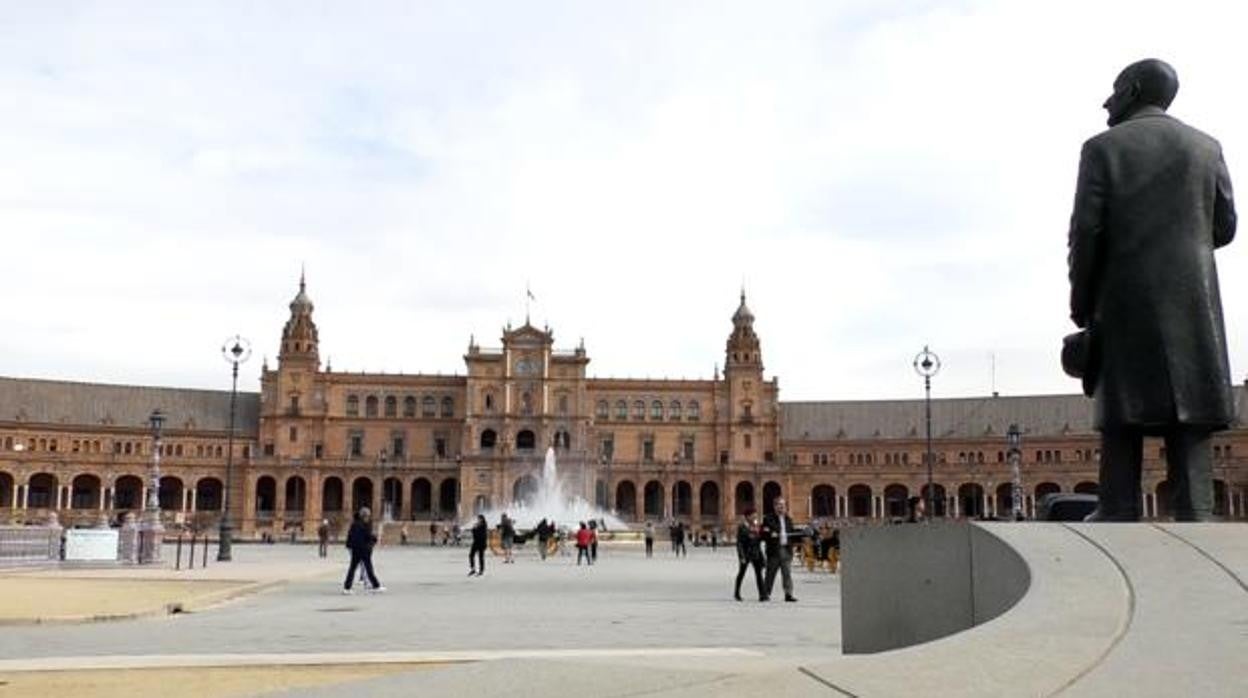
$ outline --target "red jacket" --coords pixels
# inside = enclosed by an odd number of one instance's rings
[[[592,532],[588,528],[578,529],[576,536],[577,546],[580,547],[587,547],[590,545]]]

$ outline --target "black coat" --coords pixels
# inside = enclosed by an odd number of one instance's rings
[[[376,536],[373,534],[369,525],[357,519],[351,524],[346,541],[346,547],[354,552],[362,554],[370,552],[377,540]]]
[[[762,537],[768,558],[774,557],[780,551],[780,519],[775,513],[764,515],[762,530]],[[787,515],[783,518],[785,529],[788,539],[788,546],[790,547],[797,544],[803,534],[796,531],[791,517]]]
[[[738,556],[740,562],[753,562],[762,558],[759,539],[753,530],[748,526],[743,523],[738,526],[737,532],[736,545]]]
[[[472,548],[484,549],[487,547],[488,527],[485,522],[479,521],[473,527],[471,531],[472,535]]]
[[[1069,275],[1071,286],[1071,316],[1078,327],[1092,327],[1099,346],[1100,368],[1094,390],[1097,428],[1129,426],[1156,430],[1176,423],[1223,428],[1235,418],[1214,249],[1232,242],[1236,225],[1230,181],[1218,142],[1155,108],[1148,108],[1089,140],[1083,146],[1069,238]]]

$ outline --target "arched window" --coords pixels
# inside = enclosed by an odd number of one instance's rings
[[[414,418],[416,415],[416,407],[417,403],[415,397],[410,395],[404,398],[404,405],[403,416],[409,418]]]
[[[641,400],[636,400],[633,404],[633,419],[639,421],[645,419],[645,403]]]
[[[627,403],[623,400],[618,400],[615,405],[616,409],[616,419],[623,420],[627,419],[628,414],[627,411]]]
[[[609,416],[609,406],[607,400],[599,400],[596,405],[595,415],[597,419],[603,420],[607,420]]]
[[[481,432],[480,439],[480,448],[484,450],[492,449],[496,446],[497,435],[495,431],[491,429],[486,429]]]
[[[700,411],[700,405],[698,401],[693,400],[688,403],[688,421],[699,421],[701,416]]]
[[[393,396],[387,396],[384,403],[385,417],[397,417],[397,399]]]
[[[356,395],[348,395],[346,402],[346,416],[351,417],[359,417],[359,397]]]
[[[429,418],[436,416],[436,400],[431,396],[427,395],[422,398],[422,417]]]
[[[678,400],[673,400],[670,405],[669,410],[669,420],[674,421],[678,421],[682,419],[682,403]]]
[[[366,398],[365,405],[365,416],[369,418],[374,418],[378,416],[378,408],[379,402],[377,397],[371,395]]]
[[[654,400],[651,404],[650,418],[653,420],[660,421],[663,419],[663,403],[659,400]]]
[[[536,445],[536,440],[535,433],[530,430],[526,429],[518,432],[516,436],[516,449],[522,451],[532,451]]]
[[[443,396],[441,403],[441,417],[446,418],[450,418],[454,416],[454,404],[453,399],[449,396]]]

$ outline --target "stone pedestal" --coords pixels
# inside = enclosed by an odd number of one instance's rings
[[[62,533],[63,529],[59,522],[58,515],[54,512],[50,512],[45,525],[49,531],[48,540],[48,559],[53,560],[60,560],[62,557]]]
[[[133,564],[138,561],[138,527],[135,522],[134,513],[126,513],[120,530],[118,558],[121,562]]]
[[[139,564],[159,564],[161,560],[161,549],[163,541],[164,530],[159,510],[149,510],[144,513],[142,522],[139,527]]]

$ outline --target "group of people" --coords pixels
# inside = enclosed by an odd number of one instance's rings
[[[777,573],[781,576],[785,602],[797,602],[793,592],[792,571],[793,547],[801,544],[803,538],[810,534],[806,531],[796,529],[787,511],[787,504],[783,498],[777,498],[774,503],[774,513],[768,514],[760,519],[753,507],[744,511],[738,527],[736,544],[739,565],[735,580],[734,599],[741,601],[741,585],[747,570],[752,567],[758,592],[759,602],[765,602],[770,599]]]

